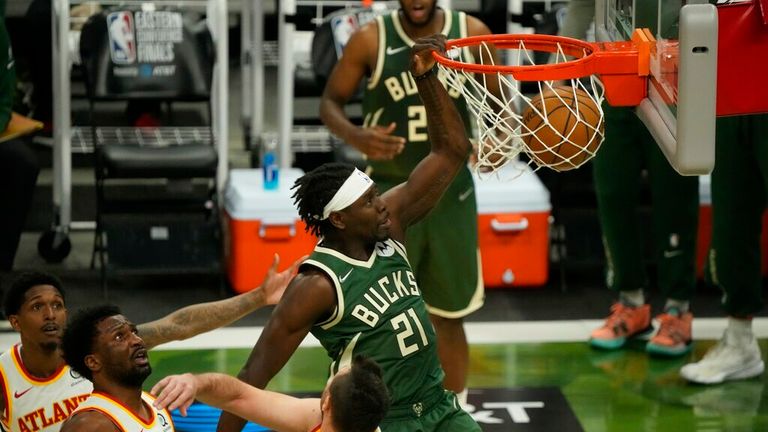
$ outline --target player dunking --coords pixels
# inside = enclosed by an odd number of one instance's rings
[[[405,181],[416,166],[430,152],[424,108],[406,71],[409,60],[408,49],[418,37],[441,33],[449,39],[490,34],[488,27],[479,20],[460,12],[437,8],[435,0],[401,0],[399,9],[364,26],[351,37],[341,58],[330,76],[320,103],[320,117],[332,132],[367,156],[371,176],[382,193]],[[468,359],[468,347],[463,327],[463,318],[482,307],[485,298],[478,262],[477,213],[473,181],[469,168],[463,167],[432,212],[406,233],[408,254],[438,337],[438,354],[446,374],[445,387],[464,397]],[[345,113],[344,106],[355,94],[362,80],[367,82],[363,95],[364,123],[362,127],[352,123]],[[458,90],[450,93],[469,133],[472,123],[466,103]],[[501,93],[495,80],[488,80],[486,84],[490,92],[499,98]],[[482,58],[495,57],[495,49],[491,48]],[[472,57],[482,60],[476,49]],[[455,225],[460,223],[462,230],[456,230]]]
[[[403,244],[407,228],[425,216],[437,203],[465,162],[470,146],[460,116],[449,95],[433,72],[432,50],[444,50],[445,37],[438,35],[418,40],[411,50],[410,72],[423,102],[432,150],[412,172],[407,181],[379,195],[377,187],[369,177],[347,164],[330,164],[319,167],[297,180],[295,198],[301,218],[321,241],[289,286],[256,344],[240,376],[252,385],[263,387],[283,366],[309,331],[318,339],[333,360],[332,373],[347,365],[358,354],[367,356],[382,366],[385,382],[391,393],[392,406],[380,426],[383,432],[414,431],[468,432],[481,430],[472,418],[459,407],[455,395],[443,389],[443,372],[438,360],[435,334]],[[219,425],[219,431],[239,430],[244,422],[224,412]]]

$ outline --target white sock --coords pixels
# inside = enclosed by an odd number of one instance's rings
[[[468,391],[465,387],[465,389],[458,393],[456,393],[456,394],[457,399],[459,403],[463,408],[467,403]]]
[[[634,307],[642,306],[645,302],[643,290],[641,288],[636,290],[622,291],[619,292],[619,299],[621,303],[627,306]]]
[[[468,391],[466,388],[460,392],[456,394],[457,400],[461,408],[467,412],[471,413],[475,411],[475,407],[467,402],[468,396]]]
[[[750,318],[746,319],[742,318],[728,317],[728,326],[726,330],[729,342],[736,343],[736,344],[745,345],[751,342],[753,338],[752,327],[752,319]]]

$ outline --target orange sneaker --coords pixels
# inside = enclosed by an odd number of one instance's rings
[[[611,308],[611,314],[606,320],[603,326],[593,331],[591,334],[589,342],[591,346],[598,348],[610,350],[619,349],[626,343],[628,339],[641,336],[646,336],[653,331],[650,321],[650,305],[646,304],[636,307],[627,306],[621,303],[615,303]]]
[[[666,356],[679,356],[688,353],[692,347],[692,323],[693,315],[689,312],[681,314],[677,313],[667,313],[665,312],[656,317],[660,324],[658,331],[650,340],[646,347],[646,351],[651,354]]]

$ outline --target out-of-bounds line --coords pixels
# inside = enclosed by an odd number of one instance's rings
[[[602,324],[602,320],[558,320],[560,321],[496,322],[470,322],[465,324],[466,333],[470,344],[538,343],[573,342],[586,341],[591,331]],[[194,337],[187,340],[168,343],[155,348],[159,350],[237,348],[252,348],[264,327],[227,327]],[[726,318],[696,318],[693,322],[693,335],[695,340],[710,340],[719,339],[726,326]],[[768,338],[768,318],[755,318],[753,324],[753,331],[758,338]],[[0,348],[3,352],[19,340],[17,333],[0,333]],[[320,347],[319,341],[309,334],[300,347]]]

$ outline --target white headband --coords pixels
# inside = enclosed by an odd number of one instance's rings
[[[365,173],[356,168],[354,170],[324,208],[322,217],[319,219],[324,220],[328,218],[331,212],[343,210],[349,206],[362,196],[374,182]]]

